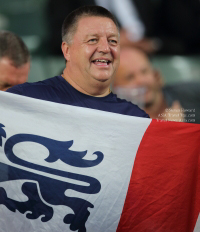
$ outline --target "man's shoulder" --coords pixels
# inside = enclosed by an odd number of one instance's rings
[[[117,107],[121,112],[121,114],[133,116],[149,118],[149,115],[137,105],[136,105],[131,102],[124,99],[122,99],[118,98],[115,94],[115,100],[118,105],[118,107]]]

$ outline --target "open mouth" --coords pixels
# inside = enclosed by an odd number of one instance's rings
[[[96,64],[94,65],[103,66],[107,66],[112,62],[110,60],[106,59],[95,59],[97,60],[93,60],[92,63]]]

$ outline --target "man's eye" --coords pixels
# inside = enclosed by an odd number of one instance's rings
[[[109,40],[110,43],[116,45],[117,43],[117,41],[115,40]]]
[[[91,39],[88,41],[92,43],[97,41],[97,39]]]

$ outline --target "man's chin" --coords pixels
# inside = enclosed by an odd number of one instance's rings
[[[109,76],[97,76],[99,77],[94,77],[95,80],[101,83],[110,82],[111,81],[111,77]]]
[[[153,99],[152,98],[146,99],[144,98],[146,97],[141,97],[141,96],[137,98],[135,98],[135,103],[141,107],[142,108],[150,108],[154,103]]]

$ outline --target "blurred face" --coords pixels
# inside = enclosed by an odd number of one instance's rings
[[[119,35],[117,27],[111,19],[104,17],[84,17],[79,20],[78,25],[77,31],[73,37],[72,44],[68,46],[66,43],[62,44],[63,53],[67,61],[66,70],[67,68],[67,75],[86,91],[91,93],[97,91],[99,88],[99,91],[109,87],[112,78],[115,73],[117,68],[119,64],[119,54],[120,50],[119,41]]]
[[[26,64],[22,66],[17,68],[12,65],[10,60],[7,58],[1,58],[0,61],[0,89],[1,91],[5,91],[9,88],[15,85],[21,84],[27,81],[30,68],[30,64],[29,62]]]
[[[136,49],[125,49],[121,51],[120,60],[120,65],[115,78],[114,83],[114,88],[118,87],[133,88],[137,88],[143,90],[143,95],[144,93],[143,100],[146,105],[147,104],[154,102],[161,87],[160,84],[160,77],[153,69],[149,61],[145,55],[143,53]]]

